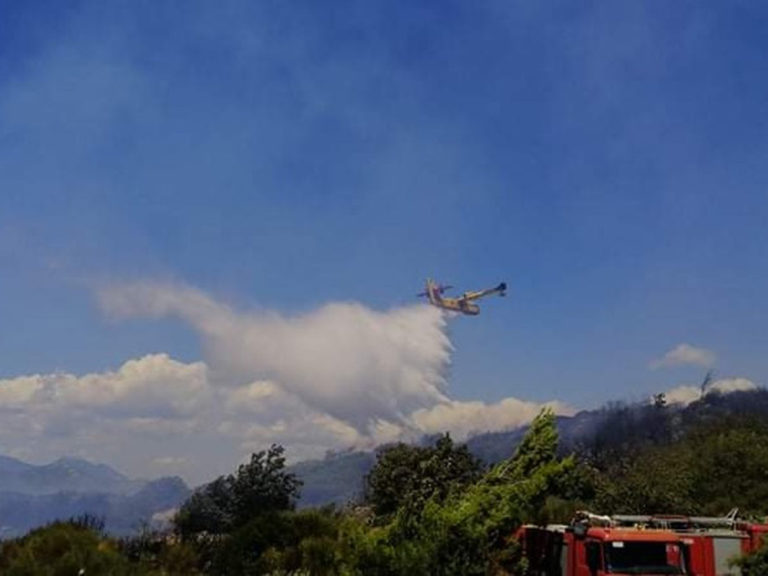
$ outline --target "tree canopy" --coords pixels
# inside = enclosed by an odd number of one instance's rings
[[[705,422],[695,424],[679,441],[665,445],[649,446],[637,452],[632,460],[619,459],[605,466],[600,477],[596,508],[606,513],[657,513],[662,510],[678,513],[717,515],[737,506],[744,515],[764,516],[768,511],[768,426],[756,420],[729,417],[713,423]]]
[[[439,436],[433,446],[414,446],[401,443],[386,447],[378,452],[376,464],[365,479],[365,498],[367,503],[371,505],[378,516],[387,517],[391,515],[404,505],[421,508],[431,497],[441,501],[447,497],[451,490],[471,484],[481,476],[482,463],[470,453],[466,446],[454,444],[449,434]]]
[[[274,444],[268,451],[262,451],[252,454],[250,461],[238,467],[236,474],[220,477],[196,492],[184,503],[176,517],[175,523],[180,533],[184,536],[205,532],[212,534],[219,534],[229,532],[243,525],[258,516],[274,512],[293,509],[300,490],[301,483],[295,475],[285,470],[284,448]]]
[[[116,576],[138,574],[138,570],[133,570],[129,562],[120,552],[117,542],[106,538],[93,524],[76,521],[64,521],[51,524],[33,531],[23,538],[0,545],[0,573],[9,576],[57,576],[61,574],[78,574],[82,570],[84,574],[108,574]]]

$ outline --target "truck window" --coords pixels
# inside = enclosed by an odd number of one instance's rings
[[[594,574],[602,567],[600,546],[598,542],[587,542],[585,546],[587,564],[591,573]]]
[[[685,574],[684,554],[678,543],[629,541],[613,541],[605,543],[606,572],[632,574]]]

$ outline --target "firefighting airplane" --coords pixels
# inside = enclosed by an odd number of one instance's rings
[[[467,315],[479,315],[480,309],[473,301],[486,296],[497,293],[501,296],[505,296],[507,285],[503,282],[496,287],[477,291],[471,291],[465,292],[462,296],[457,298],[443,297],[444,292],[453,287],[438,284],[431,279],[427,279],[424,292],[417,295],[421,297],[427,297],[430,303],[435,306],[447,310],[457,312]]]

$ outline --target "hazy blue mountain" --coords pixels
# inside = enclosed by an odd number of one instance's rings
[[[325,459],[302,462],[289,467],[289,471],[293,472],[304,482],[299,503],[299,507],[316,506],[331,504],[341,505],[356,500],[362,494],[364,478],[376,462],[376,450],[368,452],[353,451],[328,454]],[[491,465],[511,456],[527,430],[527,426],[505,431],[491,432],[478,434],[468,439],[466,443],[470,451],[487,465]],[[573,416],[560,416],[557,420],[563,448],[569,450],[583,440],[594,434],[606,416],[603,410],[581,411]],[[432,443],[437,437],[426,437],[419,443]]]
[[[144,525],[151,524],[154,515],[179,506],[190,494],[190,490],[180,478],[162,478],[158,480],[147,482],[142,489],[132,494],[113,494],[94,492],[62,492],[51,494],[23,494],[15,492],[0,492],[0,538],[8,538],[22,535],[31,529],[58,519],[66,519],[88,513],[104,520],[106,530],[113,535],[128,535],[134,533]]]
[[[491,465],[507,458],[511,456],[524,435],[527,427],[504,431],[483,433],[469,438],[466,443],[471,453],[487,465]]]
[[[12,475],[20,475],[34,467],[34,466],[10,457],[0,455],[0,483],[3,478]]]
[[[114,494],[129,494],[142,488],[145,481],[130,479],[104,464],[95,464],[79,458],[63,458],[44,465],[33,465],[5,456],[0,456],[0,492],[14,492],[39,495],[66,492],[86,493],[95,491]]]
[[[299,503],[299,507],[319,506],[330,504],[343,505],[347,503],[359,501],[363,491],[364,479],[376,462],[376,450],[371,451],[353,451],[330,453],[322,460],[314,460],[301,462],[288,467],[288,471],[297,475],[303,482]],[[487,464],[497,462],[511,455],[525,432],[525,427],[511,431],[481,434],[469,439],[467,444],[471,452]],[[421,440],[420,444],[431,444],[436,438],[429,437]]]
[[[297,475],[304,483],[301,490],[300,506],[304,507],[331,504],[342,505],[359,499],[362,493],[364,477],[372,467],[376,459],[374,452],[349,451],[338,453],[329,453],[325,459],[301,462],[289,467],[289,471]]]
[[[57,519],[65,519],[88,513],[103,519],[108,532],[118,535],[130,534],[143,524],[151,522],[153,515],[178,507],[190,495],[190,490],[180,478],[170,477],[151,481],[131,479],[103,464],[95,464],[78,458],[62,458],[46,465],[33,465],[5,456],[0,456],[0,539],[21,535],[31,529]]]

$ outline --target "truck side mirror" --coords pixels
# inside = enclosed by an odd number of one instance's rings
[[[585,523],[580,522],[573,525],[573,533],[575,537],[580,539],[585,537],[587,533],[588,527]]]

